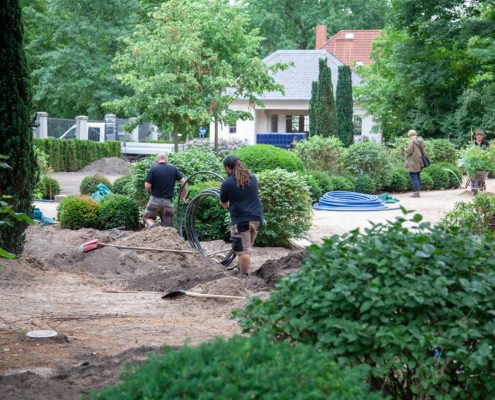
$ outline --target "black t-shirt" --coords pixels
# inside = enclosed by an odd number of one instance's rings
[[[149,171],[146,178],[146,182],[151,184],[151,194],[155,197],[168,199],[172,199],[174,195],[175,182],[181,180],[183,176],[174,165],[164,163],[160,163],[153,166]]]
[[[263,216],[261,201],[260,201],[258,193],[258,183],[255,176],[251,174],[249,186],[248,184],[243,187],[238,187],[233,175],[231,175],[222,183],[220,191],[220,198],[221,202],[229,202],[229,207],[232,223],[237,224],[241,222],[252,221],[261,221]]]

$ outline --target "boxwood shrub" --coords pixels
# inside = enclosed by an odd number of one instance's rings
[[[436,164],[432,164],[427,168],[422,171],[422,176],[424,171],[426,173],[433,179],[433,189],[438,190],[446,189],[450,188],[450,180],[449,173],[443,169],[440,165]]]
[[[98,224],[101,229],[124,228],[122,229],[132,230],[138,228],[140,224],[140,216],[138,207],[135,201],[125,196],[117,194],[112,194],[104,197],[104,198],[99,207],[97,216]]]
[[[41,177],[41,178],[37,184],[34,191],[36,196],[40,196],[40,198],[53,200],[54,196],[60,194],[61,190],[59,183],[56,179],[49,177],[45,175]]]
[[[433,190],[434,188],[434,183],[433,179],[429,173],[424,171],[420,175],[422,190],[428,191],[426,190]],[[410,179],[409,182],[409,189],[412,189],[412,183]]]
[[[337,137],[331,137],[311,136],[297,145],[295,149],[295,152],[303,162],[304,166],[306,170],[321,170],[335,175],[341,171],[341,159],[344,149],[342,142]]]
[[[302,172],[298,172],[297,174],[304,179],[310,191],[311,199],[312,203],[317,203],[322,196],[322,195],[326,193],[322,187],[319,183],[319,182],[313,175],[306,173]]]
[[[315,178],[324,194],[333,190],[334,190],[333,186],[333,182],[331,177],[328,173],[324,171],[313,170],[308,172],[310,175]]]
[[[336,177],[331,177],[331,182],[332,190],[337,191],[355,191],[355,186],[354,182],[351,178],[343,176],[334,176]]]
[[[450,140],[446,139],[429,139],[425,141],[426,151],[429,159],[431,163],[447,162],[448,163],[455,163],[459,157],[459,154],[454,144]]]
[[[449,179],[449,183],[448,188],[458,188],[462,185],[462,181],[463,177],[461,170],[455,164],[451,163],[444,162],[440,162],[440,163],[435,164],[444,169],[447,173],[447,175]]]
[[[90,195],[97,190],[97,185],[102,183],[106,186],[111,190],[113,189],[112,185],[108,179],[102,175],[96,174],[97,175],[89,176],[85,177],[81,182],[80,187],[80,193],[83,195]]]
[[[238,316],[245,332],[263,332],[275,340],[309,344],[329,352],[330,357],[348,366],[361,365],[366,368],[372,388],[381,389],[395,399],[489,399],[495,392],[495,313],[494,309],[495,277],[495,236],[473,236],[468,232],[457,228],[445,229],[422,222],[420,214],[410,218],[401,218],[386,224],[377,223],[363,233],[357,229],[341,237],[336,235],[324,241],[322,247],[312,246],[300,272],[283,279],[267,301],[254,298]]]
[[[295,153],[271,145],[259,144],[238,149],[233,154],[239,158],[246,166],[250,172],[255,173],[267,170],[273,170],[277,168],[280,168],[290,172],[304,171],[303,162],[299,159]]]
[[[359,175],[355,178],[354,182],[355,186],[355,191],[359,193],[371,194],[376,192],[376,185],[374,181],[370,176],[363,174],[364,175]]]
[[[112,191],[114,194],[118,194],[127,196],[131,196],[132,192],[132,175],[126,175],[121,177],[120,177],[113,182],[112,187]]]
[[[287,239],[300,237],[310,228],[312,219],[311,198],[310,191],[304,179],[295,173],[291,173],[281,169],[274,169],[261,172],[257,175],[259,186],[259,194],[263,206],[264,216],[264,222],[256,241],[257,245],[274,246],[281,246],[287,244]]]
[[[99,204],[95,200],[88,196],[84,195],[74,195],[63,199],[57,208],[57,217],[60,222],[62,228],[76,229],[85,228],[98,228],[98,223],[97,221]]]
[[[397,193],[404,192],[409,190],[411,186],[411,182],[409,173],[403,169],[405,167],[400,167],[391,170],[390,175],[390,182],[384,188],[384,190],[391,192]]]
[[[220,338],[196,347],[185,346],[179,350],[165,349],[165,354],[153,356],[140,367],[128,366],[122,383],[91,394],[92,400],[143,399],[151,400],[172,399],[214,399],[218,400],[237,399],[268,399],[279,400],[292,399],[301,400],[305,399],[348,400],[362,399],[375,400],[382,398],[379,394],[369,392],[367,386],[361,382],[362,373],[357,370],[344,370],[333,363],[329,363],[327,354],[311,347],[298,344],[293,346],[287,343],[275,344],[259,335],[249,338],[236,336],[227,341]]]

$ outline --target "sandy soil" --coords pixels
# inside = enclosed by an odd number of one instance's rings
[[[91,389],[117,382],[122,365],[126,360],[141,361],[151,352],[156,352],[164,345],[179,346],[186,342],[195,345],[218,336],[228,337],[240,331],[235,321],[230,318],[231,312],[244,306],[247,300],[215,300],[181,296],[172,300],[161,299],[164,292],[182,289],[203,293],[243,296],[259,295],[265,297],[279,278],[297,270],[303,258],[302,253],[280,248],[254,248],[252,275],[248,278],[240,278],[217,263],[198,254],[152,253],[106,247],[86,253],[79,252],[79,246],[88,240],[97,239],[111,244],[189,250],[189,245],[179,237],[173,229],[160,228],[139,232],[82,230],[76,231],[61,230],[58,225],[49,227],[29,226],[25,253],[20,259],[4,262],[7,267],[0,269],[0,391],[2,399],[77,399]],[[306,237],[311,241],[318,244],[324,237],[367,226],[369,220],[380,222],[392,219],[401,213],[397,210],[371,213],[347,213],[314,211],[313,226]],[[397,194],[403,207],[421,212],[427,220],[435,222],[458,201],[472,198],[471,191],[460,189],[451,191],[424,192],[419,199]],[[26,332],[34,329],[54,329],[60,334],[56,340],[34,340],[26,337]],[[227,247],[220,241],[204,244],[208,252]],[[47,216],[54,216],[54,204],[38,203]],[[74,182],[86,175],[73,172],[69,180]],[[489,180],[488,191],[495,192],[495,180]]]

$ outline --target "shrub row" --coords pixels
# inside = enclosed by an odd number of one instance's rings
[[[62,200],[57,209],[57,215],[62,228],[75,229],[86,228],[109,229],[121,227],[129,230],[138,228],[140,224],[140,218],[138,206],[133,200],[125,196],[116,194],[112,194],[105,197],[101,203],[96,202],[94,199],[86,195],[75,196],[70,196]]]
[[[100,143],[95,141],[71,139],[67,140],[63,139],[52,139],[34,139],[34,145],[39,148],[48,155],[49,163],[54,171],[76,171],[97,160],[106,157],[121,157],[121,145],[119,141]]]

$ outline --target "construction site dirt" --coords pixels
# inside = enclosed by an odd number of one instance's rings
[[[232,311],[243,307],[247,300],[208,299],[184,296],[170,300],[161,299],[163,293],[179,289],[202,293],[249,297],[255,295],[266,297],[273,286],[273,273],[267,281],[263,275],[255,272],[249,278],[239,278],[220,264],[197,253],[190,254],[150,252],[104,247],[85,253],[80,251],[80,245],[88,240],[97,239],[108,243],[127,246],[191,250],[189,244],[181,238],[174,229],[161,227],[135,232],[117,230],[99,231],[92,229],[66,230],[56,226],[33,226],[28,227],[25,254],[17,259],[3,262],[4,267],[0,269],[0,389],[2,399],[78,399],[89,391],[118,381],[123,364],[127,361],[139,362],[145,359],[147,354],[161,351],[163,346],[177,347],[186,343],[196,345],[218,336],[227,337],[241,332],[237,322],[231,318]],[[283,258],[291,251],[283,248],[255,248],[253,256],[253,271],[258,270],[267,260]],[[57,337],[49,339],[31,339],[25,335],[31,330],[52,330],[58,333]],[[222,243],[210,243],[205,246],[214,249]]]

